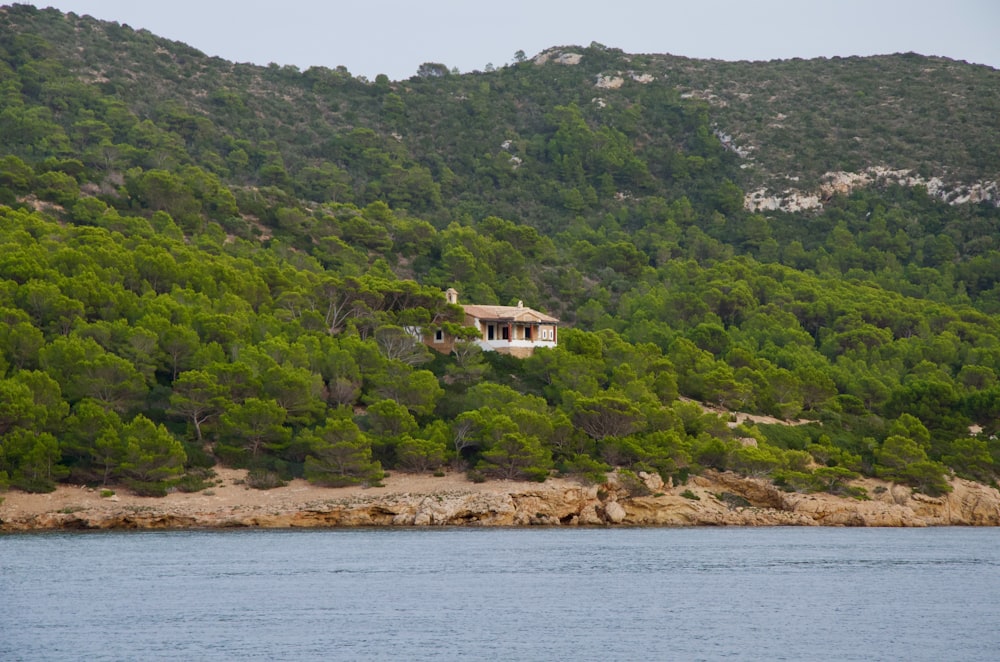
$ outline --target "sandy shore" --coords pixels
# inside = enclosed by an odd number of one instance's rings
[[[391,473],[383,482],[384,487],[365,487],[357,486],[338,488],[317,487],[301,479],[292,480],[288,485],[268,490],[251,489],[244,484],[246,470],[215,468],[217,486],[195,493],[171,493],[164,497],[138,497],[124,488],[111,487],[114,496],[103,497],[101,488],[61,485],[51,494],[31,494],[15,490],[0,494],[0,521],[21,519],[51,513],[71,513],[83,511],[114,512],[156,512],[191,516],[208,513],[245,512],[259,511],[265,513],[287,512],[311,509],[328,503],[364,500],[373,501],[399,495],[462,494],[505,494],[539,489],[540,483],[509,481],[470,482],[463,473],[450,472],[440,477],[424,474]],[[567,480],[549,479],[544,485],[551,489],[578,485]]]

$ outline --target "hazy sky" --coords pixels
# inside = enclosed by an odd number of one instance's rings
[[[551,46],[599,43],[633,53],[660,53],[729,60],[757,60],[881,54],[909,51],[1000,67],[1000,0],[496,0],[281,0],[35,0],[31,3],[124,23],[194,47],[206,53],[239,62],[293,64],[303,69],[313,66],[345,66],[354,74],[373,78],[381,72],[396,80],[411,77],[422,62],[438,62],[465,72],[511,62],[516,51],[523,50],[529,57]]]

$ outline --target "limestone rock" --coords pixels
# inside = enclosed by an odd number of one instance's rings
[[[664,487],[664,483],[659,474],[653,473],[648,473],[644,471],[639,471],[638,476],[652,493],[660,492]]]
[[[766,480],[710,471],[677,487],[664,486],[653,473],[639,476],[656,495],[630,498],[613,478],[604,486],[541,485],[535,486],[497,484],[494,489],[414,494],[402,493],[362,494],[342,499],[303,503],[216,506],[206,499],[193,506],[152,499],[140,507],[101,501],[47,512],[27,513],[9,501],[0,507],[0,532],[38,530],[228,528],[247,527],[298,528],[378,526],[603,526],[623,524],[642,526],[760,526],[795,525],[854,526],[923,526],[950,525],[1000,526],[1000,491],[985,485],[959,479],[951,480],[952,492],[937,498],[912,492],[911,488],[869,478],[854,483],[866,490],[871,500],[861,500],[820,493],[810,494],[784,493]]]
[[[593,503],[589,503],[582,508],[578,515],[576,524],[580,525],[587,526],[603,525],[605,523],[599,514],[597,504]]]
[[[608,522],[617,524],[623,522],[627,516],[627,513],[624,507],[616,501],[611,501],[603,505],[606,519]]]

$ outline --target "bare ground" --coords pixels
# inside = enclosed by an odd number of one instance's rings
[[[189,515],[211,512],[229,512],[246,510],[289,511],[320,503],[362,497],[368,498],[398,494],[483,493],[505,494],[540,487],[538,483],[507,481],[470,482],[462,473],[450,472],[441,477],[424,474],[393,473],[383,481],[384,487],[365,487],[357,486],[338,488],[319,487],[300,479],[293,480],[288,485],[268,490],[251,489],[244,484],[246,470],[215,468],[218,485],[196,493],[171,493],[164,497],[145,497],[134,495],[124,488],[113,488],[115,495],[102,498],[102,489],[60,484],[54,492],[46,494],[31,494],[14,490],[0,494],[0,520],[18,519],[39,514],[87,510],[106,511],[139,511],[152,509],[177,515]],[[562,479],[548,479],[544,485],[551,488],[576,484]]]

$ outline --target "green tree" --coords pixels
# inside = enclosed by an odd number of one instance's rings
[[[888,437],[884,440],[876,455],[881,474],[891,479],[899,478],[908,465],[928,460],[927,455],[924,449],[913,439],[896,434]]]
[[[408,471],[421,472],[436,470],[445,463],[447,448],[447,425],[442,421],[437,421],[446,429],[441,433],[430,433],[425,436],[417,436],[403,435],[398,443],[396,452],[397,460],[400,467]]]
[[[220,417],[220,434],[227,444],[235,444],[238,449],[249,453],[251,461],[256,460],[263,452],[282,449],[291,439],[291,430],[283,425],[288,413],[274,400],[252,397],[247,399],[242,403],[231,407]]]
[[[838,495],[847,493],[847,482],[860,477],[860,474],[844,467],[836,466],[838,467],[819,467],[813,473],[814,478],[823,491]]]
[[[157,425],[144,416],[140,414],[122,428],[121,437],[124,454],[117,469],[125,478],[130,487],[137,492],[157,495],[165,494],[166,482],[183,474],[186,455],[180,442],[162,425]]]
[[[956,474],[964,478],[985,483],[995,480],[996,472],[996,465],[989,451],[989,445],[985,440],[970,437],[955,439],[950,443],[948,452],[942,457],[942,461],[954,470]]]
[[[323,399],[323,381],[320,375],[305,368],[289,366],[275,366],[265,371],[262,377],[262,390],[265,398],[273,399],[287,414],[289,423],[307,424],[324,412],[325,406]]]
[[[352,421],[346,419],[330,418],[324,426],[302,433],[301,440],[310,448],[305,460],[305,477],[312,483],[332,487],[378,483],[384,475],[380,463],[372,460],[371,445],[367,437]]]
[[[18,428],[0,437],[0,469],[9,476],[11,485],[28,492],[50,492],[54,490],[56,481],[68,475],[68,469],[60,464],[61,455],[58,442],[52,434],[36,432],[22,428]]]
[[[476,467],[486,475],[509,480],[534,480],[540,482],[544,481],[552,466],[551,455],[542,445],[538,439],[519,433],[505,433],[489,448],[483,452],[481,460]]]
[[[100,403],[90,399],[85,399],[74,404],[71,414],[66,420],[60,447],[63,453],[70,461],[74,475],[78,475],[85,480],[92,480],[95,476],[101,480],[102,484],[107,484],[124,455],[120,433],[123,425],[118,413],[109,410]]]
[[[10,379],[2,379],[0,383],[0,437],[15,428],[29,424],[33,419],[34,401],[31,391],[27,386]]]
[[[401,363],[389,362],[385,372],[371,376],[373,395],[378,398],[392,400],[404,406],[416,416],[426,416],[432,413],[437,402],[444,392],[433,373],[426,370],[413,370]]]
[[[386,438],[393,438],[414,432],[417,428],[417,423],[406,407],[392,400],[381,400],[368,406],[365,418],[367,430],[372,434]]]
[[[640,409],[620,394],[608,392],[592,398],[576,398],[573,404],[572,417],[573,423],[591,437],[598,440],[611,436],[618,437],[627,436],[641,429],[645,423],[644,417]]]
[[[203,441],[202,425],[216,417],[224,410],[227,403],[226,390],[210,372],[197,370],[183,372],[174,382],[171,395],[168,413],[190,423],[194,427],[198,442]]]

